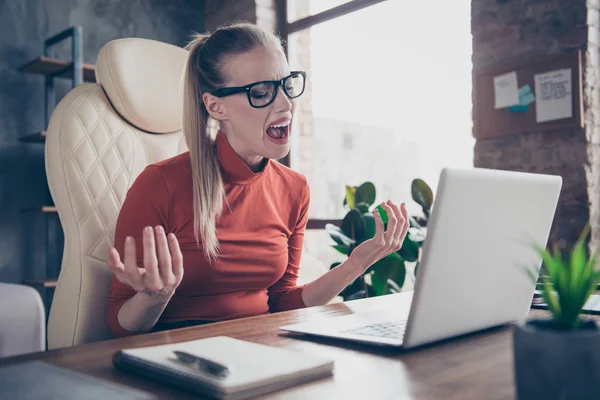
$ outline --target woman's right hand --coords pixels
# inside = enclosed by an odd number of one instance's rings
[[[181,282],[183,275],[183,259],[179,244],[174,234],[170,233],[167,238],[163,226],[146,227],[143,232],[143,269],[137,266],[135,238],[131,237],[126,237],[124,251],[124,262],[121,262],[119,252],[113,247],[109,248],[108,266],[119,281],[132,287],[135,291],[144,293],[158,300],[169,300]]]

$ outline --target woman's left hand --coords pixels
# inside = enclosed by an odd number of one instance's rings
[[[409,227],[409,220],[406,209],[405,202],[399,207],[389,200],[381,204],[382,208],[386,211],[388,218],[387,230],[384,233],[384,224],[382,218],[377,209],[374,212],[376,232],[374,237],[362,243],[351,252],[350,259],[364,271],[376,262],[388,255],[401,249]]]

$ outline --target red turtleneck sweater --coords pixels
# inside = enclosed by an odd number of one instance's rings
[[[223,177],[226,196],[224,209],[216,227],[221,249],[221,257],[212,264],[206,259],[202,250],[197,248],[193,230],[193,205],[190,157],[188,152],[146,167],[130,188],[119,214],[115,235],[115,247],[123,260],[125,236],[134,236],[137,248],[138,266],[143,268],[142,233],[144,227],[162,225],[167,233],[175,233],[183,253],[184,272],[183,279],[158,322],[175,322],[185,320],[219,321],[305,307],[301,295],[303,287],[296,285],[309,206],[309,190],[305,176],[269,159],[260,172],[254,173],[233,150],[224,134],[219,132],[216,138],[216,147]],[[120,326],[116,317],[122,305],[136,293],[131,287],[120,282],[113,276],[108,302],[107,322],[115,337],[133,334]]]

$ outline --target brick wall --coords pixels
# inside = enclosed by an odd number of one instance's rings
[[[231,22],[244,21],[252,23],[272,29],[276,28],[275,0],[205,0],[205,29],[211,32],[220,26]]]
[[[563,188],[550,240],[564,248],[573,244],[586,224],[591,223],[593,233],[592,248],[596,248],[600,238],[598,214],[599,192],[596,183],[599,177],[597,164],[597,127],[598,90],[596,82],[598,58],[597,43],[588,47],[588,36],[597,38],[598,1],[574,0],[472,0],[473,70],[500,67],[553,54],[563,53],[580,49],[586,50],[584,76],[585,128],[565,131],[537,132],[478,141],[475,146],[474,165],[479,167],[561,175],[563,179]]]
[[[588,164],[586,165],[587,187],[590,207],[589,211],[591,224],[593,228],[591,248],[595,252],[600,246],[600,188],[598,184],[600,180],[600,86],[599,82],[600,76],[600,54],[599,50],[600,42],[599,38],[600,28],[600,0],[588,0],[586,4],[588,9],[587,20],[587,45],[585,63],[585,82],[584,89],[587,149],[586,153]]]

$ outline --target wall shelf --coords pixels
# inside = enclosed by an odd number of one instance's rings
[[[49,57],[42,56],[33,60],[18,68],[20,72],[50,76],[67,79],[73,79],[73,63],[68,61],[58,59]],[[95,66],[93,65],[83,63],[83,78],[85,82],[96,82],[95,75]]]
[[[39,207],[22,209],[21,212],[35,212],[50,213],[54,213],[58,212],[56,207],[52,205],[53,206],[43,206]]]
[[[23,281],[23,284],[30,286],[48,288],[55,288],[57,284],[57,280],[53,279],[41,279],[37,280],[27,280]]]
[[[37,143],[44,143],[46,139],[46,131],[44,130],[45,131],[36,132],[36,133],[21,137],[21,138],[18,139],[22,142]]]

